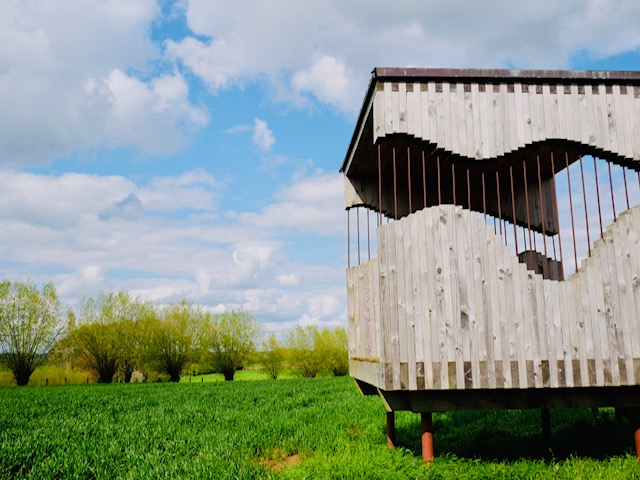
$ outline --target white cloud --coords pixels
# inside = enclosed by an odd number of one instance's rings
[[[377,66],[468,67],[567,68],[572,56],[581,51],[595,57],[638,49],[640,45],[640,4],[634,0],[583,0],[524,2],[493,0],[487,2],[402,0],[394,3],[330,0],[323,2],[300,2],[293,0],[240,0],[232,3],[219,0],[190,0],[186,12],[189,28],[198,36],[167,42],[167,54],[184,64],[215,90],[256,80],[269,79],[278,97],[300,104],[306,96],[328,104],[341,111],[353,113],[358,109],[371,69]]]
[[[83,295],[93,295],[100,291],[126,290],[160,303],[189,297],[211,311],[243,307],[254,313],[259,320],[269,323],[296,322],[305,315],[312,316],[322,322],[344,322],[343,270],[340,257],[335,259],[335,264],[316,264],[315,257],[295,258],[282,235],[288,235],[277,222],[244,222],[242,212],[234,218],[217,213],[217,197],[226,187],[218,182],[207,171],[196,170],[173,176],[155,177],[142,182],[121,177],[79,174],[47,175],[9,171],[0,176],[0,221],[3,225],[0,244],[0,268],[7,277],[14,279],[32,278],[39,283],[53,280],[66,304],[76,305]],[[272,200],[277,206],[282,201],[312,203],[331,182],[331,178],[319,176],[301,180],[297,184],[284,189]],[[342,242],[342,235],[331,236],[323,232],[323,243]]]
[[[272,131],[269,129],[268,124],[264,121],[260,119],[256,118],[254,122],[252,140],[253,143],[258,149],[261,153],[268,153],[271,149],[275,143],[275,138]]]
[[[200,128],[208,122],[208,115],[201,107],[191,104],[186,81],[179,73],[154,71],[153,63],[161,61],[160,53],[149,37],[150,25],[159,13],[158,5],[152,0],[130,2],[126,0],[61,0],[54,3],[42,0],[28,2],[4,2],[0,19],[0,103],[3,111],[0,117],[0,165],[44,164],[53,158],[104,146],[111,148],[131,147],[145,154],[174,152],[182,146],[192,131]]]
[[[275,194],[276,202],[267,206],[259,213],[246,213],[241,215],[242,221],[250,225],[267,226],[274,228],[280,228],[284,227],[299,232],[321,235],[339,235],[343,233],[344,227],[344,207],[343,203],[344,187],[344,180],[341,174],[320,174],[315,176],[304,178],[287,186]]]

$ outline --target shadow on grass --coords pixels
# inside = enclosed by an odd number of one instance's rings
[[[552,434],[550,448],[543,437],[540,410],[519,410],[434,413],[434,443],[436,456],[451,454],[461,458],[479,459],[487,461],[504,461],[508,462],[525,459],[538,460],[563,460],[571,457],[590,458],[596,460],[633,453],[633,433],[631,425],[627,420],[616,421],[614,409],[600,409],[596,412],[586,409],[560,409],[551,411],[551,428]],[[397,444],[409,449],[417,456],[421,455],[420,430],[420,415],[399,411],[396,421],[396,432]]]

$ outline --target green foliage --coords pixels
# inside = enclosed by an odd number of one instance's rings
[[[298,327],[288,335],[287,343],[291,364],[299,368],[303,376],[309,378],[315,377],[322,371],[328,372],[336,376],[345,376],[348,372],[348,357],[347,334],[343,328],[329,329],[319,329],[314,325],[304,327]]]
[[[255,344],[260,334],[260,326],[252,314],[246,311],[241,309],[215,314],[209,324],[203,341],[214,370],[223,374],[226,380],[233,380],[235,372],[243,367],[249,357],[255,349]]]
[[[183,299],[180,303],[164,306],[149,324],[148,329],[148,340],[146,356],[148,362],[162,373],[166,373],[171,382],[178,382],[184,370],[199,354],[203,330],[208,320],[208,316],[197,306]]]
[[[43,363],[63,329],[61,305],[54,287],[51,283],[47,283],[40,289],[31,282],[13,282],[7,280],[0,282],[0,349],[1,357],[11,371],[17,384],[21,386],[27,385],[30,377],[37,366]]]
[[[267,373],[271,379],[277,379],[283,367],[285,357],[285,353],[284,349],[277,339],[275,334],[271,333],[267,339],[262,343],[262,353],[261,357],[262,363]]]
[[[616,423],[610,410],[600,410],[604,414],[595,418],[589,410],[552,410],[552,456],[545,451],[540,433],[539,411],[455,412],[434,415],[436,458],[431,466],[422,465],[420,453],[420,416],[406,411],[396,413],[397,447],[389,450],[385,438],[385,412],[379,397],[361,397],[348,377],[276,381],[80,386],[0,389],[0,478],[139,478],[294,479],[313,478],[378,479],[595,479],[610,480],[639,478],[637,461],[633,452],[633,431],[630,423]]]
[[[318,335],[318,328],[314,325],[304,327],[298,327],[289,333],[287,340],[287,346],[289,350],[290,363],[298,368],[304,377],[309,378],[315,377],[321,369],[323,363],[323,359],[315,347],[315,340]]]
[[[85,298],[82,303],[78,326],[71,331],[71,342],[76,348],[81,365],[95,373],[99,383],[111,383],[116,372],[120,371],[125,382],[129,382],[133,371],[140,366],[142,357],[145,337],[144,333],[145,325],[155,314],[153,306],[148,302],[132,297],[128,292],[108,293],[100,293],[95,297]]]

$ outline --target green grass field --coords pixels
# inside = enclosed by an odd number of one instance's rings
[[[603,409],[597,418],[588,410],[562,410],[552,411],[553,450],[546,453],[541,440],[538,411],[458,412],[434,415],[436,459],[432,466],[423,465],[420,458],[419,415],[406,412],[397,413],[397,449],[386,448],[384,407],[376,397],[361,397],[349,377],[232,382],[197,382],[174,384],[127,384],[0,388],[0,478],[199,478],[232,479],[270,478],[447,479],[515,478],[530,479],[617,479],[640,478],[640,469],[632,452],[632,435],[629,423],[615,423],[611,412]]]

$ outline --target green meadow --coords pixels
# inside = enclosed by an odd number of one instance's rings
[[[619,479],[640,478],[640,469],[634,456],[631,426],[626,421],[616,422],[612,410],[552,410],[552,449],[545,448],[540,432],[539,411],[453,412],[434,415],[436,459],[432,465],[423,465],[420,455],[420,415],[407,412],[397,412],[397,448],[386,447],[384,407],[378,398],[360,396],[350,378],[289,379],[223,382],[212,378],[188,377],[181,383],[86,385],[0,388],[0,478],[102,478],[323,479],[337,478],[370,479]]]

